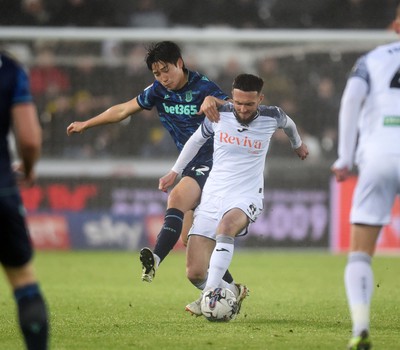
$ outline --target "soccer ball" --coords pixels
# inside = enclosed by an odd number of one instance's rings
[[[201,300],[201,307],[202,313],[206,318],[208,320],[214,322],[227,322],[235,318],[237,313],[238,306],[236,298],[233,292],[226,288],[216,288],[205,291]]]

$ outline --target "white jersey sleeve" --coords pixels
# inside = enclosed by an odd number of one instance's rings
[[[290,141],[292,148],[295,149],[299,148],[301,146],[302,142],[296,126],[293,120],[288,116],[286,116],[286,124],[284,128],[283,126],[283,129],[285,133],[288,137]]]
[[[368,91],[367,81],[363,78],[354,76],[348,80],[342,97],[339,115],[339,133],[338,158],[334,165],[335,168],[346,168],[351,170],[353,166],[358,133],[358,122],[361,108]]]

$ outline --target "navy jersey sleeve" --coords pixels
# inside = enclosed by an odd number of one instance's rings
[[[26,102],[30,102],[32,101],[32,97],[30,92],[29,81],[28,77],[25,71],[20,67],[18,67],[16,74],[16,81],[15,88],[13,93],[12,104],[14,104]]]
[[[157,95],[153,92],[155,91],[154,86],[156,82],[145,88],[143,92],[137,96],[137,101],[140,107],[144,109],[148,110],[152,109],[155,104],[155,95]]]

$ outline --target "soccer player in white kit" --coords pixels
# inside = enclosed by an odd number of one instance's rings
[[[358,59],[350,75],[342,97],[339,119],[339,133],[338,160],[331,166],[338,182],[346,180],[355,161],[358,167],[359,177],[354,194],[350,216],[351,228],[350,250],[345,271],[345,286],[352,322],[352,336],[347,348],[351,350],[371,349],[371,343],[369,335],[370,321],[370,305],[374,287],[371,261],[382,225],[389,224],[391,209],[396,195],[400,193],[400,41],[378,47]],[[393,27],[396,33],[400,34],[400,7],[399,5]]]
[[[210,137],[214,137],[214,164],[204,187],[200,205],[196,208],[194,222],[189,234],[187,250],[187,277],[198,289],[205,290],[221,287],[229,288],[236,295],[240,309],[241,303],[248,293],[247,287],[237,288],[234,283],[227,284],[222,278],[233,257],[235,237],[246,234],[248,225],[256,220],[263,208],[264,172],[266,157],[271,137],[277,129],[282,128],[289,138],[292,148],[301,159],[305,159],[308,154],[307,146],[303,143],[293,121],[280,107],[260,105],[263,98],[262,89],[264,80],[251,74],[241,74],[234,79],[232,94],[233,103],[223,103],[212,97],[207,98],[214,99],[219,111],[219,122],[212,122],[206,119],[187,142],[171,171],[160,180],[159,189],[164,190],[173,184],[176,178],[201,147]],[[197,316],[201,316],[200,299],[186,305],[186,310]]]

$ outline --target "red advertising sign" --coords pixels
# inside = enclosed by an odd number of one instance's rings
[[[96,197],[99,191],[97,185],[89,183],[75,186],[74,188],[65,184],[59,183],[55,183],[45,186],[39,186],[37,185],[30,188],[23,188],[21,191],[21,195],[25,208],[30,212],[40,209],[44,202],[53,210],[60,210],[79,211],[87,209],[87,202],[91,199]]]
[[[35,215],[28,215],[27,220],[31,238],[34,246],[37,249],[46,250],[66,250],[70,249],[70,244],[68,232],[68,223],[66,217],[62,215],[39,214]]]
[[[350,233],[350,228],[349,217],[351,208],[353,192],[357,181],[357,177],[352,177],[345,181],[340,183],[339,183],[333,178],[331,182],[331,228],[330,232],[331,242],[331,249],[336,252],[347,252],[349,247]],[[400,199],[397,197],[393,206],[391,222],[382,229],[376,248],[376,252],[400,252]]]

